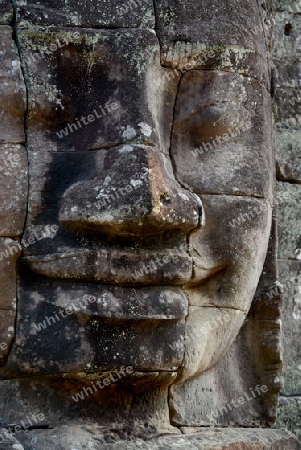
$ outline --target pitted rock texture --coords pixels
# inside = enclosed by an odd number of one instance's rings
[[[2,27],[14,57],[6,57],[8,85],[13,78],[13,89],[3,90],[5,111],[4,142],[21,146],[26,141],[29,171],[29,204],[25,170],[5,185],[5,200],[9,191],[25,225],[13,217],[15,229],[3,222],[3,235],[22,235],[23,254],[18,264],[18,284],[12,278],[10,297],[3,299],[1,336],[10,333],[12,348],[0,371],[5,394],[0,419],[13,421],[24,417],[24,412],[41,408],[50,421],[101,422],[107,434],[87,441],[83,428],[46,435],[41,445],[102,448],[110,441],[109,430],[114,422],[123,449],[127,438],[152,436],[178,429],[173,426],[212,425],[211,414],[230,400],[262,382],[268,391],[213,421],[221,426],[266,426],[274,422],[276,399],[279,390],[278,303],[264,303],[261,290],[256,301],[258,315],[250,308],[267,254],[269,278],[276,275],[268,243],[272,220],[274,163],[271,143],[269,50],[271,31],[271,2],[218,1],[122,2],[73,2],[46,0],[43,5],[16,0],[16,34],[28,96],[26,118],[20,65],[9,27]],[[94,383],[112,376],[112,371],[130,365],[134,374],[98,393]],[[194,147],[222,137],[224,141],[209,153],[193,155]],[[3,274],[4,289],[13,269],[15,275],[16,252]],[[15,289],[18,295],[16,319],[12,298]],[[23,445],[37,446],[38,433]],[[185,449],[200,443],[182,442]],[[260,312],[267,322],[258,326]],[[236,447],[236,435],[228,446]]]
[[[235,0],[230,3],[208,0],[203,1],[201,5],[197,2],[170,0],[155,1],[157,16],[157,30],[162,49],[162,62],[164,66],[182,69],[189,63],[189,69],[194,68],[228,70],[239,72],[245,75],[257,78],[267,86],[270,84],[266,61],[267,44],[261,20],[261,14],[256,2],[243,2]],[[266,27],[271,28],[270,24]]]
[[[80,449],[111,450],[173,450],[177,449],[182,450],[293,450],[300,450],[301,446],[293,435],[283,430],[228,429],[202,430],[189,429],[185,430],[187,434],[182,436],[176,435],[169,436],[167,435],[157,439],[146,441],[141,438],[128,441],[110,442],[110,437],[106,438],[102,436],[97,426],[65,426],[47,431],[37,431],[26,434],[22,433],[22,436],[18,437],[24,446],[24,450],[31,450],[31,440],[34,440],[35,444],[37,450],[49,450],[47,449],[58,450],[64,448]]]
[[[22,74],[19,57],[15,42],[12,38],[13,31],[11,27],[5,26],[0,26],[0,76],[3,81],[0,86],[0,91],[1,111],[0,116],[1,120],[0,125],[0,144],[7,143],[24,143],[25,138],[24,121],[26,92]]]
[[[103,169],[103,175],[96,175],[94,179],[76,183],[65,192],[60,208],[59,218],[63,228],[79,231],[88,229],[97,234],[104,234],[131,237],[156,235],[167,230],[185,234],[198,226],[201,206],[200,200],[189,191],[182,189],[180,185],[168,177],[163,161],[152,147],[132,147],[128,145],[101,153]],[[120,167],[124,167],[122,180],[120,178]],[[122,192],[130,194],[126,199]],[[94,198],[95,202],[91,203]]]
[[[273,156],[272,152],[267,152],[266,148],[271,140],[272,128],[270,113],[271,107],[271,97],[259,83],[251,79],[235,74],[218,71],[191,71],[182,77],[179,87],[175,109],[173,131],[171,143],[171,154],[173,158],[177,176],[180,182],[195,192],[205,194],[214,194],[243,195],[264,197],[272,201],[271,182],[274,178]],[[195,90],[200,93],[200,98],[194,95]]]
[[[278,73],[278,78],[275,102],[275,117],[277,172],[279,248],[279,280],[282,285],[284,302],[282,307],[283,317],[284,375],[284,387],[281,394],[277,423],[277,427],[286,427],[300,437],[300,402],[301,390],[300,353],[301,349],[299,336],[300,310],[301,230],[301,208],[300,201],[301,191],[300,187],[301,177],[301,107],[300,71],[301,63],[301,23],[300,19],[301,7],[300,1],[285,0],[276,1],[275,43],[274,48],[274,60]],[[280,292],[280,287],[274,286],[274,290]]]
[[[6,24],[10,24],[12,22],[13,16],[13,9],[12,4],[10,0],[0,0],[0,25]]]
[[[163,68],[160,63],[160,46],[153,31],[136,29],[90,30],[80,29],[69,31],[63,28],[51,28],[45,32],[42,27],[32,26],[19,31],[21,57],[28,91],[28,107],[27,128],[29,149],[36,151],[88,151],[133,143],[158,146],[162,152],[168,154],[173,116],[173,110],[179,74],[174,74],[172,70]]]
[[[296,184],[277,182],[277,201],[278,205],[277,212],[279,236],[279,244],[278,257],[281,259],[300,259],[299,255],[301,246],[300,237],[301,227],[300,229],[301,213],[301,186]]]
[[[283,305],[282,309],[284,346],[285,350],[284,355],[284,386],[281,394],[287,396],[298,396],[301,392],[301,345],[298,338],[301,332],[301,263],[298,261],[291,261],[279,260],[279,276],[283,286]]]
[[[92,2],[88,0],[79,3],[75,0],[70,1],[64,0],[50,0],[44,1],[41,5],[31,1],[25,3],[21,0],[16,0],[17,20],[22,26],[26,26],[30,22],[40,25],[56,25],[71,26],[115,28],[154,28],[155,23],[154,6],[152,0],[115,0],[108,2],[104,1],[98,2]]]
[[[278,180],[300,183],[301,179],[300,171],[301,163],[300,131],[301,127],[301,95],[300,84],[301,46],[301,20],[300,16],[301,6],[298,15],[298,2],[295,2],[293,8],[290,2],[284,1],[280,7],[276,15],[274,55],[274,62],[277,68],[278,75],[276,99],[276,139],[277,167],[278,171],[277,176]]]
[[[125,365],[130,365],[139,370],[162,370],[173,371],[179,367],[183,358],[184,346],[172,347],[173,343],[183,340],[185,329],[184,317],[187,313],[186,299],[180,290],[175,288],[142,287],[137,289],[100,286],[86,283],[82,284],[66,283],[62,286],[56,280],[52,282],[31,278],[29,283],[26,276],[21,285],[21,296],[23,300],[19,308],[17,324],[17,336],[6,367],[29,374],[76,372],[91,370],[113,369]],[[174,298],[172,305],[168,304],[170,298]],[[53,334],[57,336],[53,343]],[[92,295],[91,300],[87,296]]]
[[[11,348],[11,346],[15,336],[15,328],[16,310],[17,296],[16,273],[16,262],[21,253],[21,252],[18,246],[18,241],[7,238],[0,238],[0,257],[1,261],[0,284],[0,365],[2,365],[6,360]]]
[[[283,12],[281,11],[286,11],[294,13],[296,13],[300,12],[301,8],[301,4],[300,0],[275,0],[275,4],[277,9],[277,11]]]
[[[28,182],[28,167],[27,154],[23,145],[9,144],[0,144],[0,202],[1,206],[0,215],[0,236],[19,236],[23,233],[25,217],[27,210]]]

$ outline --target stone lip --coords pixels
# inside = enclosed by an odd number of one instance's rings
[[[200,267],[196,276],[193,272],[193,259],[186,253],[175,249],[163,251],[148,251],[143,253],[132,249],[126,250],[108,250],[102,249],[98,251],[84,250],[80,251],[23,257],[21,261],[32,271],[50,278],[80,280],[99,282],[112,285],[134,286],[155,285],[195,285],[205,282],[208,278],[224,269],[226,265],[220,265],[216,267]]]

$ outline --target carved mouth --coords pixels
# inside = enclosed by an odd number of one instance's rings
[[[27,268],[36,273],[51,278],[95,282],[112,285],[129,286],[153,286],[166,285],[171,286],[196,285],[204,282],[210,277],[221,270],[221,266],[209,268],[200,268],[197,263],[198,270],[196,271],[192,257],[186,253],[171,250],[162,252],[156,251],[140,251],[105,250],[93,251],[86,250],[82,251],[23,257],[21,261]]]

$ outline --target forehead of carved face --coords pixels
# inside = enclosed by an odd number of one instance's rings
[[[58,14],[44,19],[57,27],[23,27],[18,32],[28,94],[27,135],[29,170],[29,189],[28,210],[23,240],[24,251],[19,266],[19,313],[17,339],[8,363],[11,368],[38,373],[50,373],[132,366],[138,371],[161,371],[169,374],[177,371],[184,361],[183,377],[190,377],[212,366],[222,355],[236,336],[248,311],[258,283],[267,249],[271,220],[272,173],[270,99],[266,83],[267,66],[261,60],[261,38],[256,41],[252,52],[236,26],[227,47],[210,45],[208,35],[220,42],[224,34],[202,17],[195,18],[205,24],[205,34],[196,37],[190,19],[197,12],[177,10],[169,24],[167,6],[164,1],[158,8],[157,36],[153,29],[154,9],[137,6],[140,28],[104,29],[62,28]],[[261,28],[260,15],[255,1],[249,12],[254,24]],[[79,10],[76,21],[89,24],[93,17],[84,17]],[[117,14],[116,19],[108,18],[107,28],[125,19]],[[246,7],[240,5],[238,19],[246,13]],[[54,330],[59,338],[59,345],[53,340]],[[186,29],[186,37],[176,32]]]

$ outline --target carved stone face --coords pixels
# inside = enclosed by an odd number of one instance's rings
[[[17,336],[7,363],[8,368],[30,374],[76,372],[132,366],[136,372],[162,372],[170,380],[181,367],[180,381],[190,378],[214,365],[226,351],[237,335],[249,310],[262,270],[270,235],[273,167],[271,146],[270,98],[267,88],[267,66],[262,57],[264,44],[262,36],[257,40],[250,34],[252,51],[242,50],[246,38],[235,28],[227,48],[223,43],[223,30],[202,28],[204,35],[195,37],[191,20],[195,13],[177,11],[180,23],[166,25],[166,4],[162,2],[158,9],[158,35],[151,29],[153,10],[144,11],[139,28],[101,29],[63,28],[58,20],[52,18],[55,27],[47,30],[37,25],[19,29],[20,46],[28,95],[27,134],[29,170],[28,208],[23,238],[24,250],[19,266],[19,288]],[[250,22],[259,26],[260,21],[254,1]],[[173,27],[186,31],[186,36],[173,36]],[[237,18],[246,14],[245,6],[239,5]],[[203,16],[194,20],[207,23]]]

